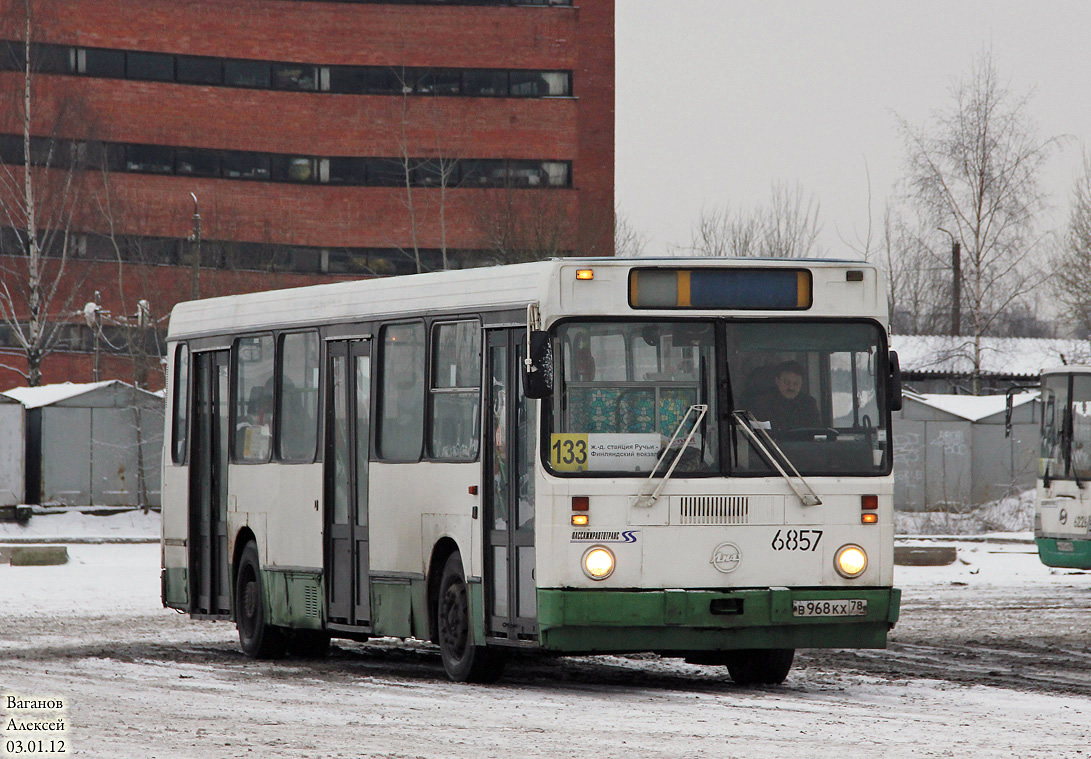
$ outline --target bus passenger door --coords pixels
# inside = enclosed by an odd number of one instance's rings
[[[190,573],[192,614],[221,616],[230,614],[230,576],[226,514],[228,486],[229,399],[230,395],[229,368],[229,350],[194,353],[195,412],[192,416],[192,446],[190,458]]]
[[[371,382],[370,343],[364,339],[329,342],[327,375],[325,480],[326,570],[329,616],[331,622],[348,625],[368,625],[370,620],[368,538],[368,472],[370,429],[370,394]]]
[[[488,635],[515,641],[537,639],[534,530],[534,443],[537,427],[533,403],[523,395],[518,367],[525,350],[525,330],[489,330],[487,340],[486,428],[484,433],[485,525],[487,534],[486,587]]]

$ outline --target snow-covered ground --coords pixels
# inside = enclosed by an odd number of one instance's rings
[[[1091,755],[1091,678],[1054,687],[1054,681],[997,687],[944,677],[945,667],[972,674],[980,666],[982,684],[999,665],[966,660],[967,653],[1023,636],[1070,635],[1061,643],[1045,641],[1061,670],[1067,658],[1090,670],[1091,574],[1050,570],[1022,543],[956,542],[960,559],[948,567],[898,567],[897,583],[904,591],[903,615],[891,651],[821,655],[802,652],[784,687],[745,689],[734,686],[722,670],[653,657],[601,657],[516,661],[503,681],[490,687],[447,683],[431,646],[384,640],[365,643],[338,642],[329,660],[251,662],[239,655],[232,624],[197,621],[160,608],[158,544],[70,544],[68,565],[0,568],[0,693],[66,700],[69,745],[85,757],[576,757],[840,757],[1085,757]],[[66,517],[69,531],[107,536],[155,534],[154,516]],[[888,656],[909,666],[892,675],[867,668]],[[22,535],[57,528],[36,516]],[[914,655],[920,658],[922,676],[905,676]],[[1037,666],[1024,651],[1020,664]],[[16,535],[0,531],[0,544]]]

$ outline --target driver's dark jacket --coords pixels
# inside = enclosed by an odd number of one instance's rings
[[[763,394],[756,399],[751,410],[757,420],[769,422],[773,430],[784,430],[819,427],[820,421],[817,403],[813,397],[802,392],[790,401],[778,392]]]

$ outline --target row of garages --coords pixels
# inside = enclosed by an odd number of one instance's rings
[[[85,506],[159,506],[164,403],[162,397],[115,380],[82,384],[67,383],[30,388],[17,388],[0,394],[0,506],[27,504]]]

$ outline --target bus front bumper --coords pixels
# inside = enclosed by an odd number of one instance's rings
[[[1050,567],[1065,568],[1087,569],[1091,568],[1091,540],[1072,538],[1074,539],[1063,539],[1036,537],[1035,541],[1042,563]]]
[[[899,618],[900,588],[770,588],[729,591],[699,590],[607,590],[539,589],[537,596],[540,646],[544,649],[565,653],[621,653],[650,651],[667,654],[682,654],[743,649],[791,648],[885,648],[888,632]],[[842,616],[850,607],[846,602],[866,600],[866,613]],[[800,611],[819,614],[805,617],[796,612],[796,602],[807,602]]]

